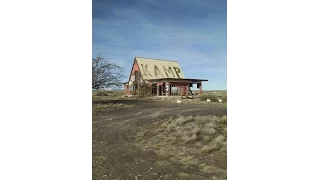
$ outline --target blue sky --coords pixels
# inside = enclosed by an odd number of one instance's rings
[[[227,0],[93,0],[93,43],[92,41],[93,58],[99,54],[110,59],[125,68],[125,75],[128,76],[135,56],[178,61],[183,71],[185,78],[194,78],[207,79],[210,81],[204,83],[203,88],[207,90],[227,90]]]

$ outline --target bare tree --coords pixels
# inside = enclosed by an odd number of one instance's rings
[[[92,89],[97,89],[113,87],[118,87],[121,85],[121,81],[124,77],[122,68],[116,64],[111,62],[99,55],[97,57],[92,59]]]

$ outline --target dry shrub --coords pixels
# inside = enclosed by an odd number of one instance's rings
[[[189,176],[189,174],[182,172],[181,172],[178,174],[179,176],[184,178]]]
[[[169,121],[165,121],[165,122],[161,124],[162,129],[163,128],[167,128],[167,126],[171,123]]]
[[[175,129],[175,131],[182,130],[183,130],[183,127],[179,126],[176,126]]]
[[[178,137],[184,136],[183,135],[183,131],[180,129],[176,131],[174,135]]]
[[[106,91],[99,91],[94,95],[97,96],[109,96],[108,92]]]
[[[197,118],[206,124],[206,123],[210,123],[215,125],[216,121],[220,118],[216,116],[212,116],[208,115],[210,116],[202,116],[196,117],[198,116],[194,117]]]
[[[218,98],[217,95],[213,94],[207,94],[205,93],[201,95],[200,98],[201,101],[207,101],[205,100],[209,99],[213,102],[218,102]]]
[[[227,142],[223,142],[225,143],[222,143],[222,145],[220,149],[221,152],[227,152]]]
[[[203,163],[204,164],[199,165],[200,170],[205,173],[211,174],[224,173],[225,173],[226,170],[224,170],[218,167],[214,166],[207,165]],[[213,179],[218,179],[218,178],[214,176]]]
[[[222,144],[225,140],[226,139],[224,135],[220,135],[215,138],[215,143],[220,144]]]
[[[197,121],[203,121],[204,117],[205,116],[200,116],[198,115],[194,117],[194,120]]]
[[[208,99],[209,95],[205,93],[201,94],[203,95],[199,95],[201,96],[199,97],[201,101],[206,101]]]
[[[177,138],[178,137],[172,136],[170,137],[165,139],[165,141],[170,142],[175,142]]]
[[[204,128],[203,131],[205,134],[213,135],[217,133],[217,131],[213,128]]]
[[[199,134],[200,132],[200,128],[198,127],[196,127],[190,131],[194,134]]]
[[[198,124],[194,122],[187,122],[189,123],[185,123],[183,127],[183,125],[179,126],[181,127],[185,130],[190,134],[192,134],[192,131],[195,129],[199,128]]]
[[[92,109],[96,111],[103,110],[107,109],[110,105],[111,104],[103,104],[97,103],[99,104],[94,104],[92,105]]]
[[[212,128],[216,127],[216,122],[214,121],[209,121],[211,122],[207,122],[207,125],[206,123],[205,128]]]
[[[190,122],[194,121],[194,118],[191,116],[186,117],[180,116],[177,120],[176,118],[176,122],[178,125],[182,125],[187,123]]]
[[[211,141],[213,138],[213,136],[211,136],[205,135],[203,139],[205,142]]]
[[[174,121],[172,122],[167,126],[167,130],[170,131],[176,130],[174,129],[177,127],[177,123],[178,122]]]
[[[162,160],[164,161],[158,161],[157,160],[156,165],[161,166],[168,166],[172,164],[168,161],[166,160]]]
[[[227,143],[226,126],[222,126],[221,124],[226,124],[227,118],[226,116],[219,117],[213,116],[179,116],[181,117],[171,118],[160,124],[156,124],[150,131],[155,133],[144,138],[142,144],[143,147],[147,147],[156,151],[159,155],[168,156],[171,162],[182,164],[184,169],[189,170],[187,169],[193,166],[198,166],[200,170],[206,173],[221,173],[216,175],[221,176],[221,174],[227,174],[220,169],[209,164],[200,165],[201,157],[212,158],[214,157],[210,155],[217,155],[218,159],[225,156],[227,151]],[[156,131],[157,129],[161,129],[161,131]],[[205,162],[211,162],[210,160]]]
[[[227,102],[227,93],[226,93],[222,95],[222,100],[225,102]]]
[[[192,134],[191,136],[187,134],[185,134],[185,135],[181,137],[181,139],[184,143],[188,143],[194,141],[196,141],[198,137],[197,134]]]
[[[211,146],[206,145],[201,148],[201,152],[206,153],[211,152],[213,148],[209,147]]]
[[[192,156],[187,156],[185,157],[184,157],[180,160],[179,161],[181,164],[186,165],[195,165],[199,164],[199,160],[195,158]]]
[[[198,141],[198,143],[197,141],[194,145],[194,147],[198,148],[202,148],[203,146],[203,144],[202,143]]]
[[[201,152],[204,153],[209,153],[213,151],[214,150],[216,150],[220,147],[216,144],[209,144],[207,145],[206,145],[201,148]]]
[[[217,122],[217,123],[221,125],[227,125],[227,117],[228,116],[224,115],[215,121]]]
[[[159,139],[153,141],[154,146],[157,146],[154,144],[160,143],[159,147],[163,146],[161,143],[163,138],[166,144],[176,145],[182,143],[186,147],[196,150],[202,149],[197,152],[208,153],[222,149],[221,151],[226,151],[226,126],[223,125],[227,123],[227,116],[218,117],[214,116],[181,116],[174,118],[171,118],[156,126],[159,127],[153,131],[157,133],[155,139]]]
[[[201,129],[203,133],[203,134],[207,134],[211,135],[216,134],[217,131],[216,130],[214,127],[216,127],[212,124],[209,123],[207,124]]]
[[[164,132],[165,130],[166,129],[160,128],[155,131],[156,132]]]
[[[224,134],[227,134],[227,127],[225,127],[223,131]]]
[[[224,115],[221,117],[221,121],[225,122],[226,125],[227,122],[227,117],[228,116]]]
[[[135,86],[135,91],[133,91],[133,95],[137,95],[140,98],[150,97],[152,95],[151,90],[151,85],[145,81],[144,80],[141,82],[134,81],[133,84],[134,88]]]

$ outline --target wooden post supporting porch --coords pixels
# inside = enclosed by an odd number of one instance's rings
[[[170,93],[169,87],[170,89],[170,83],[169,82],[165,82],[165,92],[166,96],[169,96],[169,91]]]

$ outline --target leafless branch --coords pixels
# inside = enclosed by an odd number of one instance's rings
[[[113,87],[114,86],[118,87],[121,85],[121,81],[124,77],[123,72],[123,68],[114,63],[111,62],[99,55],[96,58],[92,59],[92,89],[97,89]]]

